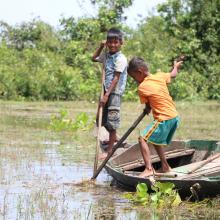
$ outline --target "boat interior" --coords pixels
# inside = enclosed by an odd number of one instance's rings
[[[152,145],[149,146],[151,154],[151,161],[153,165],[156,174],[158,178],[165,177],[174,177],[180,179],[210,178],[213,177],[220,176],[220,142],[216,141],[209,141],[189,140],[187,141],[172,141],[169,146],[164,147],[164,151],[168,162],[172,169],[172,171],[168,173],[161,173],[157,172],[161,166],[160,159]],[[116,154],[109,162],[114,168],[128,175],[138,176],[145,168],[144,162],[140,151],[139,144],[126,144],[121,148],[117,149]]]

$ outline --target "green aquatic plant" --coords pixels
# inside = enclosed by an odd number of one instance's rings
[[[125,194],[125,197],[129,199],[135,203],[140,203],[138,204],[146,205],[148,203],[149,199],[148,188],[146,184],[144,183],[139,183],[136,188],[136,193],[132,194],[133,193],[129,193]]]
[[[134,193],[126,193],[124,197],[130,200],[136,204],[147,205],[151,205],[151,206],[156,208],[171,207],[179,206],[181,202],[181,199],[177,191],[173,188],[176,186],[172,183],[168,182],[167,183],[155,182],[155,184],[151,186],[151,191],[153,191],[152,193],[148,192],[150,191],[145,183],[139,183],[136,188],[136,192]]]
[[[80,113],[76,116],[75,120],[68,118],[68,113],[66,110],[62,109],[61,111],[60,109],[59,115],[52,115],[51,118],[50,125],[49,127],[51,130],[59,132],[60,131],[66,131],[75,132],[78,130],[89,130],[91,127],[93,123],[93,120],[90,120],[89,115],[84,112]]]

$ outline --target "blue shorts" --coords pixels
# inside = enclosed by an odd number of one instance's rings
[[[179,116],[175,117],[175,118],[163,121],[154,120],[149,126],[147,126],[141,134],[141,137],[146,141],[156,145],[167,145],[170,143],[177,128],[179,126],[180,120]]]

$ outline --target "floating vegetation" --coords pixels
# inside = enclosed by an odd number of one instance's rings
[[[140,204],[146,206],[146,205],[150,205],[153,207],[157,208],[170,207],[174,207],[179,206],[182,201],[177,191],[173,188],[176,186],[172,183],[166,182],[168,183],[155,182],[155,184],[151,186],[152,193],[148,192],[150,191],[145,183],[139,183],[136,188],[136,192],[134,193],[126,193],[124,197],[130,200],[136,204]]]
[[[63,131],[76,132],[77,130],[81,130],[83,131],[91,129],[94,123],[94,120],[91,120],[88,115],[84,112],[78,114],[74,120],[68,118],[68,113],[66,110],[62,109],[61,109],[58,116],[56,115],[52,115],[49,128],[54,131],[58,132]]]
[[[136,206],[137,212],[139,212],[145,216],[154,214],[159,217],[162,216],[167,218],[172,217],[179,219],[176,217],[180,216],[184,219],[198,219],[198,217],[204,219],[219,219],[220,213],[220,197],[214,198],[216,199],[211,199],[207,198],[201,201],[192,202],[186,201],[182,201],[178,193],[174,188],[174,184],[169,182],[165,183],[157,182],[151,186],[150,190],[145,183],[139,183],[136,188],[136,193],[126,193],[122,196],[129,200],[136,205],[141,205],[141,210],[139,210],[139,206]],[[142,206],[146,207],[146,209],[143,209]]]

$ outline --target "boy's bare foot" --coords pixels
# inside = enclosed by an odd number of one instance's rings
[[[139,176],[139,177],[144,178],[146,178],[153,175],[153,169],[148,169],[146,168]]]
[[[164,167],[162,167],[155,172],[160,173],[165,173],[173,171],[172,170],[172,168],[168,166]]]

